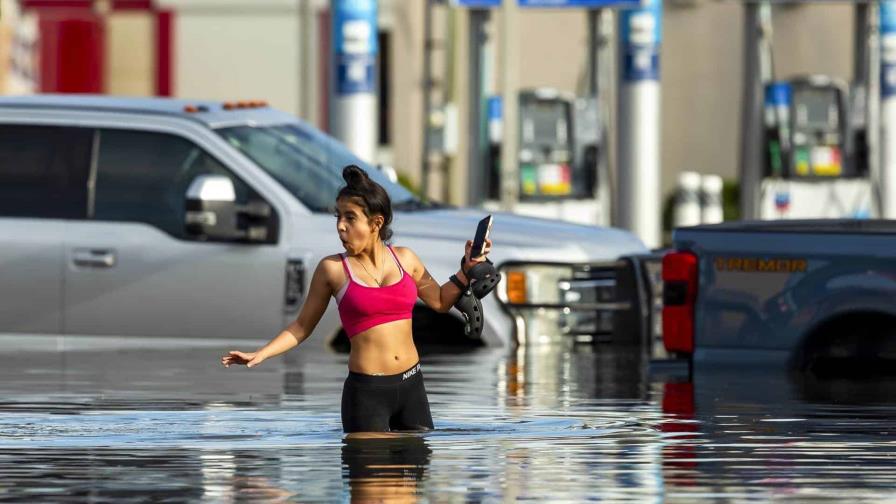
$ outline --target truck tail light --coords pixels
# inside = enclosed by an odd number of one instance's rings
[[[697,257],[693,253],[684,251],[675,251],[666,254],[663,258],[662,265],[663,293],[663,333],[664,345],[668,351],[686,353],[693,353],[694,345],[694,308],[697,292]]]

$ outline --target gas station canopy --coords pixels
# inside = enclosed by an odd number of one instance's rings
[[[593,8],[616,7],[632,7],[640,5],[640,0],[516,0],[519,7],[530,8]],[[452,0],[452,4],[458,7],[475,8],[492,8],[501,6],[502,0]]]

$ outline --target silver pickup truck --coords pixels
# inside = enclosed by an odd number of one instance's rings
[[[896,351],[896,221],[820,220],[728,223],[677,229],[673,234],[674,250],[663,257],[662,275],[664,282],[663,335],[666,349],[690,359],[695,368],[714,365],[767,366],[817,374],[895,369]]]
[[[0,334],[71,334],[127,336],[267,339],[297,315],[312,270],[323,256],[342,251],[331,212],[345,163],[360,164],[390,193],[395,209],[394,242],[414,249],[436,277],[445,279],[456,270],[466,241],[485,212],[424,202],[353,156],[342,144],[291,116],[256,102],[220,102],[49,95],[0,99]],[[624,256],[646,253],[644,245],[630,233],[498,213],[492,231],[495,247],[491,256],[507,280],[482,302],[486,317],[480,344],[512,345],[525,340],[568,338],[641,338],[646,301],[632,297],[642,266]],[[465,339],[459,313],[436,314],[420,303],[414,313],[415,337],[448,344]],[[332,303],[311,340],[335,346],[346,341]]]

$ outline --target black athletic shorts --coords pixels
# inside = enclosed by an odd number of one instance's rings
[[[344,432],[381,432],[397,430],[424,430],[434,428],[420,365],[418,362],[406,371],[392,375],[369,375],[351,372],[345,381],[342,398],[342,422]]]

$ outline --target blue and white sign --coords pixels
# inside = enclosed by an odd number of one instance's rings
[[[541,8],[599,8],[612,7],[637,6],[641,4],[640,0],[517,0],[520,7]]]
[[[639,8],[625,9],[620,12],[621,55],[623,68],[622,73],[623,80],[629,82],[645,80],[659,80],[659,61],[660,45],[662,37],[662,0],[644,0]]]
[[[636,6],[641,4],[641,0],[516,0],[519,6],[525,8],[602,8],[613,7]],[[501,6],[503,0],[451,0],[452,5],[457,7],[474,8],[495,8]]]
[[[487,99],[487,117],[489,121],[496,120],[501,120],[503,113],[502,108],[502,96],[498,95],[494,96],[489,96]]]
[[[472,8],[485,8],[500,7],[503,0],[452,0],[451,2],[453,6],[459,7]]]
[[[489,141],[496,144],[501,143],[502,137],[502,117],[503,115],[502,96],[490,96],[487,100],[486,112],[488,128]]]
[[[792,86],[790,82],[786,81],[775,81],[766,85],[766,88],[764,100],[765,106],[775,107],[779,106],[790,107],[792,100]]]
[[[337,95],[347,95],[359,93],[375,93],[376,64],[378,48],[377,13],[377,0],[332,0],[331,6],[332,18],[332,38],[335,60],[335,90]]]
[[[882,97],[890,97],[896,95],[896,1],[892,0],[881,0],[879,16],[880,22],[880,29],[881,93]]]

